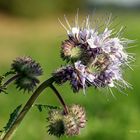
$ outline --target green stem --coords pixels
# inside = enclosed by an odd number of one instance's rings
[[[35,91],[25,105],[17,117],[15,121],[11,127],[7,132],[2,139],[3,140],[9,140],[13,137],[12,136],[22,121],[25,116],[32,106],[33,104],[42,92],[42,91],[52,84],[54,82],[54,78],[52,77],[42,83]]]
[[[68,110],[67,106],[64,101],[57,89],[55,88],[53,84],[51,84],[50,87],[54,92],[58,98],[60,102],[64,108],[64,113],[67,114],[68,114]]]
[[[3,85],[5,87],[11,83],[19,77],[19,74],[17,74],[15,75],[6,81]]]
[[[9,79],[3,84],[2,84],[0,88],[0,92],[8,93],[6,91],[7,86],[16,80],[16,79],[21,75],[17,74],[13,76]]]

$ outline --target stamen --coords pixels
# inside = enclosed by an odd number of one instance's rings
[[[77,9],[77,13],[75,17],[75,25],[78,29],[78,19],[79,9]]]
[[[116,101],[117,99],[113,92],[111,88],[108,88],[111,94]]]
[[[70,25],[68,20],[64,14],[64,18],[66,22],[66,23],[71,31],[71,29],[72,29]]]
[[[66,27],[61,21],[58,17],[58,20],[62,27],[68,32],[70,31],[66,28]]]

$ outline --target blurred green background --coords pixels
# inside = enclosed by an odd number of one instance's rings
[[[140,88],[139,84],[140,80],[140,26],[140,0],[121,0],[97,0],[43,0],[0,0],[0,73],[2,74],[9,70],[12,60],[19,56],[30,56],[42,64],[44,75],[39,79],[42,81],[49,77],[52,72],[62,64],[64,64],[60,58],[60,49],[61,43],[66,37],[66,33],[58,21],[58,17],[64,22],[63,16],[65,13],[72,24],[77,10],[79,7],[79,18],[82,19],[85,15],[92,14],[94,11],[96,17],[102,18],[107,13],[112,13],[114,17],[118,18],[114,21],[119,27],[122,25],[126,26],[124,36],[132,40],[136,40],[134,48],[128,49],[128,52],[136,53],[136,61],[133,65],[134,72],[128,69],[126,70],[125,79],[133,85],[133,90],[129,89],[125,91],[128,95],[128,97],[115,90],[113,91],[117,99],[116,101],[111,95],[111,94],[104,90],[96,90],[92,87],[86,91],[86,96],[83,95],[82,91],[75,95],[68,84],[61,86],[56,86],[63,96],[68,104],[78,103],[86,107],[88,121],[86,127],[82,130],[80,135],[75,137],[63,137],[59,139],[64,140],[66,139],[71,140],[140,140]],[[36,108],[32,108],[27,115],[21,124],[17,132],[13,138],[13,140],[57,140],[58,138],[48,135],[46,132],[47,121],[46,123],[47,112],[39,113]],[[31,95],[32,94],[24,94],[16,90],[13,84],[8,89],[8,95],[4,94],[0,94],[0,128],[3,127],[9,118],[9,114],[20,104],[24,104]],[[52,91],[48,88],[39,98],[36,103],[59,105],[59,103]]]

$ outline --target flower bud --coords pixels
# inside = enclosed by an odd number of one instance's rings
[[[59,110],[51,110],[49,113],[49,115],[47,119],[49,123],[48,128],[48,132],[51,136],[52,135],[59,137],[63,135],[64,135],[65,131],[65,129],[64,125],[62,112]]]
[[[27,89],[28,93],[29,91],[33,91],[34,87],[39,83],[39,79],[38,81],[37,76],[38,76],[42,75],[42,69],[39,63],[37,63],[33,60],[32,59],[31,57],[20,57],[16,58],[16,60],[14,60],[11,66],[11,68],[18,76],[18,77],[15,82],[16,85],[19,90],[23,89],[25,92]]]
[[[49,123],[48,128],[48,132],[51,136],[52,135],[59,137],[65,134],[65,135],[70,136],[74,136],[79,134],[80,133],[80,129],[85,127],[86,122],[86,118],[85,111],[82,106],[77,105],[73,105],[68,108],[69,111],[68,114],[64,114],[61,110],[53,110],[49,112],[49,115],[47,119]]]
[[[64,117],[65,127],[66,130],[65,131],[66,135],[71,136],[78,135],[80,133],[80,129],[85,127],[86,121],[86,116],[84,108],[78,105],[74,105],[70,107],[69,110],[69,114]]]
[[[70,39],[68,40],[66,40],[62,43],[61,56],[64,60],[68,61],[72,60],[71,61],[75,60],[74,61],[79,59],[81,56],[82,50],[78,45],[76,42],[76,40]]]
[[[58,69],[58,70],[53,73],[52,74],[54,78],[55,76],[55,83],[59,84],[60,85],[71,79],[71,76],[73,72],[73,67],[69,66],[65,67],[62,67]]]

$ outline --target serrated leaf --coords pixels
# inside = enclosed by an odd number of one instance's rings
[[[12,71],[7,72],[4,74],[2,75],[5,77],[6,77],[12,74],[15,74],[15,72],[11,70]]]
[[[22,105],[19,105],[10,115],[10,117],[6,125],[6,126],[3,127],[3,132],[7,132],[11,127],[15,121],[18,115],[20,108],[21,110]]]
[[[7,72],[1,76],[0,77],[0,94],[2,92],[6,94],[7,94],[6,89],[5,85],[4,87],[3,81],[7,76],[11,74],[15,74],[16,73],[12,71],[8,71],[10,72]]]
[[[9,94],[6,92],[6,88],[4,86],[0,86],[0,93],[2,93],[2,92],[6,94]]]
[[[0,76],[0,84],[1,86],[4,78],[4,76]]]
[[[57,106],[47,105],[39,104],[35,104],[35,105],[40,112],[44,111],[42,110],[44,109],[48,111],[54,109],[59,109],[61,108]]]
[[[0,83],[1,85],[4,79],[5,78],[10,75],[12,74],[16,74],[15,73],[14,71],[11,71],[7,72],[1,76],[0,77]]]
[[[4,86],[0,84],[0,93],[2,93],[2,92],[6,94],[8,94],[6,91],[7,88]]]
[[[3,82],[4,76],[0,76],[0,93],[3,92],[5,92],[5,87],[3,86]]]

